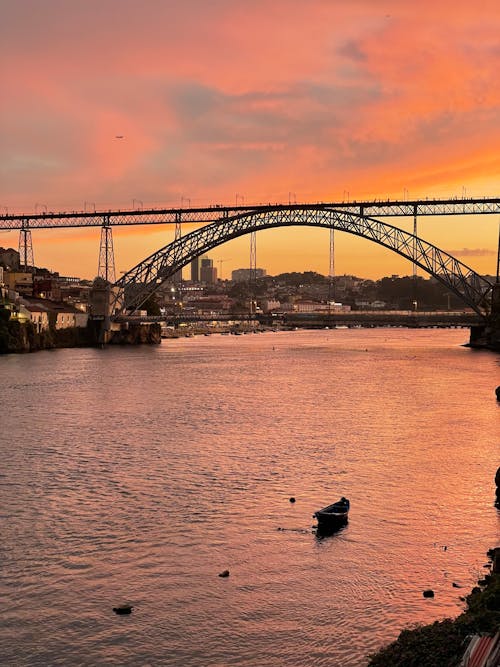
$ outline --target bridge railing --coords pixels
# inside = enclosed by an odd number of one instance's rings
[[[0,229],[6,230],[37,229],[60,227],[80,227],[109,225],[113,226],[175,224],[182,223],[201,224],[222,221],[228,216],[251,211],[256,213],[274,210],[329,209],[341,210],[364,216],[387,217],[440,216],[488,214],[500,214],[500,198],[487,198],[415,199],[410,201],[402,200],[366,200],[360,201],[314,202],[287,204],[273,203],[239,206],[213,205],[204,207],[135,209],[129,210],[113,209],[98,211],[72,211],[13,214],[3,213],[0,217]]]

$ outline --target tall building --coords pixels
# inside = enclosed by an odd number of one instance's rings
[[[200,280],[200,257],[197,257],[192,260],[190,265],[191,269],[191,281],[194,282],[199,282]]]
[[[201,259],[200,277],[200,281],[208,284],[212,284],[216,283],[217,279],[217,271],[213,264],[213,260],[203,255],[200,259]]]

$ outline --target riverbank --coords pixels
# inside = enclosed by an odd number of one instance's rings
[[[103,342],[99,324],[90,322],[87,327],[72,327],[61,329],[52,328],[37,332],[33,322],[21,323],[16,320],[0,321],[0,354],[36,352],[36,351],[63,348],[92,347],[102,347]],[[161,336],[160,325],[156,323],[139,323],[120,327],[107,333],[105,345],[126,345],[157,344],[161,343]]]
[[[500,546],[488,552],[487,556],[490,560],[490,573],[484,577],[465,599],[467,610],[455,619],[446,619],[429,625],[403,630],[396,640],[371,657],[368,667],[427,667],[457,667],[468,645],[468,636],[478,634],[493,635],[500,630]]]
[[[33,352],[43,350],[70,347],[89,347],[95,344],[93,332],[88,328],[49,329],[39,332],[31,322],[21,323],[15,319],[7,321],[0,321],[0,354]]]

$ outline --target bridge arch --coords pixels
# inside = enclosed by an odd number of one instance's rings
[[[482,317],[488,316],[492,284],[467,266],[443,250],[401,229],[360,213],[344,210],[339,210],[322,205],[278,206],[263,210],[248,211],[232,216],[224,215],[218,220],[177,239],[155,252],[121,277],[115,284],[125,295],[119,308],[117,298],[112,305],[112,312],[118,314],[127,310],[136,310],[169,278],[195,258],[228,241],[252,232],[271,228],[291,226],[309,226],[333,229],[346,232],[372,241],[401,255],[434,277]]]

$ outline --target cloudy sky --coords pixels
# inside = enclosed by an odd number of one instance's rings
[[[0,0],[0,211],[67,210],[143,206],[205,205],[215,203],[295,201],[304,202],[396,197],[499,196],[500,173],[500,7],[497,0],[171,0]],[[424,238],[458,254],[463,261],[479,271],[493,273],[499,220],[486,216],[479,219],[423,220],[419,231]],[[284,229],[258,234],[258,263],[272,273],[284,270],[315,270],[328,273],[328,232]],[[36,263],[66,273],[94,277],[97,267],[99,234],[99,230],[33,233]],[[409,264],[369,242],[338,235],[336,271],[374,277],[390,273],[411,274]],[[116,267],[123,271],[172,239],[172,230],[141,227],[115,232]],[[231,269],[249,265],[248,237],[213,251],[225,278]],[[17,235],[0,233],[0,245],[17,245]]]

